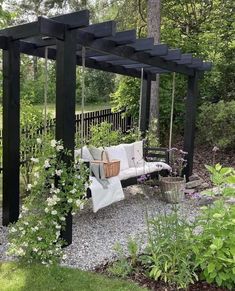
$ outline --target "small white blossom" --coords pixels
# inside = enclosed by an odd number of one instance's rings
[[[76,213],[74,212],[70,213],[74,216]]]
[[[44,165],[45,168],[49,168],[51,166],[49,162],[49,160],[45,160]]]
[[[28,184],[26,189],[28,190],[26,191],[30,191],[32,188],[32,184]]]
[[[56,170],[55,173],[57,176],[61,176],[61,175],[63,171],[61,170]]]
[[[54,215],[58,214],[57,213],[57,211],[56,210],[52,210],[51,214]]]
[[[68,203],[72,203],[73,201],[72,197],[71,199],[70,197],[68,200]]]
[[[64,149],[63,145],[57,145],[56,148],[57,151],[62,151]]]
[[[32,162],[37,163],[39,162],[39,159],[37,158],[32,157],[31,160]]]
[[[62,257],[63,260],[66,260],[67,259],[67,255],[65,253]]]
[[[65,217],[60,217],[61,222],[62,221],[65,221]]]
[[[55,141],[57,140],[51,140],[50,145],[51,143],[51,147],[54,147],[52,148],[56,147],[57,142]]]
[[[39,172],[35,172],[34,175],[34,177],[38,179],[39,177]]]
[[[76,189],[72,189],[70,192],[70,193],[74,194],[78,191]]]
[[[36,140],[38,144],[41,144],[42,142],[41,138],[37,138]]]
[[[10,233],[11,232],[13,233],[17,231],[17,229],[13,227],[10,229]]]
[[[44,211],[47,213],[49,212],[49,209],[47,208],[46,207]]]
[[[23,222],[26,226],[30,224],[26,221],[24,222]]]
[[[57,231],[56,233],[56,237],[57,239],[60,235],[60,231]]]
[[[37,237],[37,240],[40,241],[42,240],[42,237]]]
[[[61,226],[60,225],[56,225],[56,229],[61,229]]]
[[[35,252],[38,252],[38,249],[37,248],[33,248],[34,253]]]

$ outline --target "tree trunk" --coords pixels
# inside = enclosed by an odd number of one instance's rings
[[[161,19],[161,0],[148,0],[147,7],[147,21],[148,33],[148,37],[153,37],[154,39],[154,45],[160,42]],[[152,82],[151,91],[150,113],[150,119],[157,118],[159,121],[159,80],[160,82],[159,74],[157,74],[156,77],[156,82]]]

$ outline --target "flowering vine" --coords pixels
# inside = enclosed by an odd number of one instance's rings
[[[63,158],[72,154],[65,150],[61,142],[53,140],[49,144],[45,143],[42,148],[43,156],[36,158],[32,156],[31,161],[34,165],[32,184],[27,184],[27,190],[30,194],[24,200],[19,219],[16,223],[11,225],[9,237],[9,253],[18,257],[22,260],[29,262],[35,261],[45,264],[49,264],[58,263],[63,256],[62,246],[64,246],[66,242],[62,240],[60,235],[65,226],[66,217],[71,210],[72,216],[83,207],[86,200],[86,192],[88,185],[88,177],[89,173],[87,168],[82,161],[74,161],[66,163]],[[38,143],[42,144],[41,139],[36,139]]]

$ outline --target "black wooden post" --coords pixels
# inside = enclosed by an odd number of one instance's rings
[[[20,156],[20,49],[19,42],[9,38],[7,42],[7,50],[3,50],[3,225],[7,225],[16,221],[17,221],[19,214],[19,178]]]
[[[151,87],[151,78],[150,74],[144,74],[143,82],[142,86],[142,90],[141,95],[140,104],[139,128],[142,135],[144,138],[145,134],[146,130],[148,130],[149,125],[150,113],[150,107]]]
[[[67,150],[71,151],[72,155],[63,157],[68,165],[74,160],[75,132],[75,102],[76,80],[76,32],[73,30],[66,30],[64,40],[57,40],[56,70],[56,140],[62,140],[64,146]],[[66,240],[67,244],[72,244],[72,216],[70,212],[66,220],[66,229],[62,232],[62,236],[64,240]]]
[[[192,175],[193,165],[194,148],[195,126],[196,113],[198,94],[198,84],[199,76],[197,72],[196,71],[194,76],[189,76],[188,79],[188,87],[186,105],[185,125],[184,130],[184,151],[188,152],[188,155],[186,157],[187,161],[187,165],[185,169],[184,170],[184,176],[185,174],[187,181],[190,175]]]

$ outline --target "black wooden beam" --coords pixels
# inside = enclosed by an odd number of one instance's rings
[[[169,61],[169,60],[173,61],[171,60],[177,60],[181,59],[181,51],[178,49],[171,49],[173,50],[168,50],[168,54],[164,56],[162,56],[162,58]]]
[[[28,38],[39,35],[40,33],[40,22],[36,21],[33,22],[19,25],[0,30],[0,35],[11,36],[14,40]],[[62,20],[64,24],[71,25],[71,28],[76,29],[74,28],[83,27],[89,25],[89,12],[86,10],[78,12],[50,18],[50,20],[54,20],[58,22],[62,22]]]
[[[0,49],[2,49],[6,50],[8,47],[8,38],[5,36],[0,36]]]
[[[203,62],[202,64],[198,69],[198,70],[203,71],[207,71],[211,70],[212,66],[212,63],[210,62]]]
[[[127,45],[135,49],[135,51],[140,51],[151,50],[154,46],[154,39],[152,38],[145,38],[141,39],[136,39],[136,42],[132,44]]]
[[[114,41],[119,45],[122,45],[128,43],[132,43],[136,42],[136,30],[126,30],[128,31],[117,32],[113,37],[109,37],[106,39]]]
[[[65,31],[67,28],[67,26],[65,24],[58,22],[54,20],[48,19],[44,17],[38,17],[38,21],[40,29],[40,34],[45,35],[51,37],[55,37],[58,39],[63,40],[64,38]]]
[[[75,103],[76,81],[76,31],[72,30],[65,31],[65,36],[64,41],[58,40],[57,41],[56,68],[56,140],[62,140],[65,149],[69,151],[71,155],[67,155],[63,158],[66,164],[70,166],[74,159],[75,135]],[[66,227],[62,234],[63,239],[69,244],[73,243],[72,242],[72,216],[70,212],[66,219]]]
[[[149,51],[147,52],[149,52],[151,56],[163,56],[168,54],[168,46],[165,44],[156,44],[158,45],[154,45],[153,48]]]
[[[115,36],[116,30],[116,22],[114,21],[106,21],[108,22],[96,23],[98,24],[89,25],[89,26],[82,29],[81,30],[92,34],[96,37],[94,38],[103,38],[109,36]]]
[[[182,54],[180,59],[175,61],[177,64],[188,65],[186,64],[191,64],[192,62],[193,57],[192,54]]]
[[[7,45],[8,49],[3,51],[3,226],[17,221],[19,214],[19,179],[20,157],[20,47],[19,42],[9,39]]]
[[[142,136],[143,138],[146,133],[147,128],[148,129],[149,124],[150,106],[151,86],[151,78],[150,74],[143,73],[145,74],[145,77],[143,79],[142,89],[140,102],[139,121],[139,128]]]
[[[201,59],[197,58],[193,58],[191,64],[186,65],[190,68],[197,68],[201,67],[203,63]]]
[[[188,153],[186,157],[187,161],[187,163],[186,168],[185,168],[183,173],[186,177],[187,181],[192,174],[193,167],[194,145],[195,130],[196,112],[198,97],[198,86],[199,74],[196,72],[194,76],[189,76],[188,79],[188,87],[186,105],[185,125],[184,128],[184,151]]]

